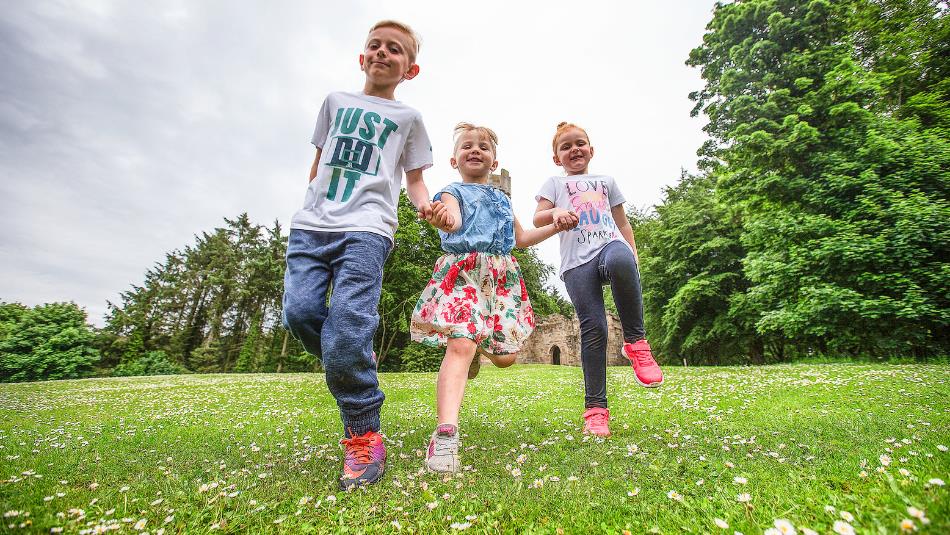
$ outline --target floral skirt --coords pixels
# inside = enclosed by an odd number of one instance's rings
[[[431,279],[419,298],[413,313],[410,328],[412,340],[430,345],[446,345],[448,339],[464,337],[473,340],[484,352],[499,355],[518,352],[535,327],[535,319],[518,263],[514,256],[474,252],[466,254],[445,254],[436,262]]]

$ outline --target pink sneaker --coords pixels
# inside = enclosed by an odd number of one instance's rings
[[[584,429],[584,434],[591,434],[602,437],[609,437],[611,434],[609,427],[609,410],[605,408],[594,407],[586,410],[583,416],[585,420]]]
[[[623,347],[623,353],[630,361],[635,373],[635,378],[640,385],[647,387],[659,387],[663,382],[663,375],[661,370],[654,358],[650,347],[646,339],[642,339],[634,343],[625,343]]]

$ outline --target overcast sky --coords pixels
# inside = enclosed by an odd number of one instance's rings
[[[551,139],[557,122],[568,120],[586,128],[597,151],[590,172],[615,175],[629,203],[646,208],[661,201],[663,187],[675,184],[681,168],[694,171],[704,120],[690,117],[689,92],[703,87],[698,70],[684,65],[690,50],[699,45],[714,2],[701,0],[590,2],[387,2],[294,2],[47,0],[40,2],[6,2],[0,17],[0,301],[34,304],[73,300],[87,311],[90,322],[101,325],[108,301],[117,302],[119,293],[143,281],[144,272],[171,251],[193,243],[195,235],[245,211],[261,225],[279,220],[286,229],[293,212],[302,204],[314,150],[310,142],[317,110],[328,91],[362,89],[358,60],[368,28],[379,19],[394,18],[412,25],[421,36],[420,76],[397,87],[396,97],[423,112],[437,164],[424,176],[431,192],[458,178],[449,165],[453,125],[462,120],[492,127],[500,137],[498,160],[512,175],[515,216],[530,227],[535,193],[545,179],[561,170],[551,162]],[[539,245],[543,260],[559,263],[556,238]]]

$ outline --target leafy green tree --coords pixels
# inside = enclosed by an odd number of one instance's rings
[[[91,373],[94,365],[99,359],[99,354],[94,345],[94,334],[86,322],[86,314],[74,303],[53,303],[41,305],[28,309],[20,304],[0,304],[0,381],[8,382],[79,378]]]
[[[701,67],[706,87],[690,96],[698,103],[693,111],[707,114],[710,139],[700,151],[705,170],[715,176],[717,193],[730,208],[746,255],[741,263],[751,286],[734,304],[755,320],[755,331],[770,338],[783,338],[801,353],[812,351],[840,354],[930,354],[947,351],[948,305],[945,289],[947,278],[948,212],[946,196],[950,165],[945,116],[946,55],[932,53],[946,48],[946,5],[939,2],[751,0],[717,5],[702,46],[692,51],[688,64]],[[874,32],[874,16],[887,31],[882,39],[869,38]]]

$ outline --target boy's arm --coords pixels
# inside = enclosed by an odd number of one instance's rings
[[[322,149],[317,148],[316,151],[316,156],[313,163],[311,168],[309,177],[309,181],[312,181],[316,177],[320,158],[321,157]]]
[[[633,251],[638,267],[639,265],[639,258],[633,231],[625,212],[622,203],[611,208],[611,214],[621,234]]]
[[[410,200],[417,209],[419,219],[429,220],[432,216],[432,210],[429,198],[429,192],[423,180],[423,170],[420,168],[406,172],[406,184],[407,194]]]
[[[558,233],[558,230],[553,222],[541,227],[526,230],[522,228],[516,216],[514,219],[515,241],[515,247],[520,248],[530,247]]]

